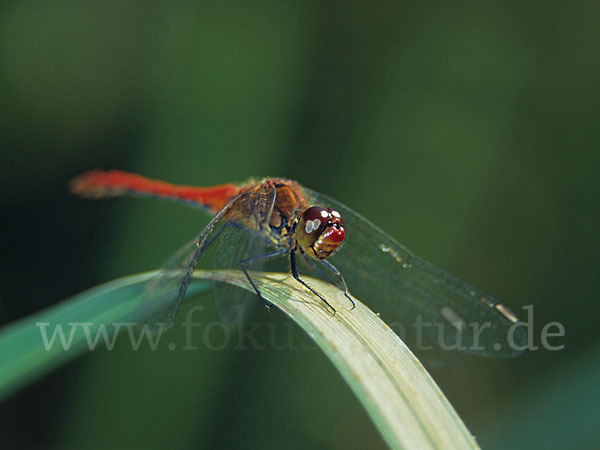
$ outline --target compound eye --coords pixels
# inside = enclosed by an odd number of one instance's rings
[[[325,209],[321,207],[314,206],[305,210],[302,216],[301,222],[303,227],[302,231],[308,235],[314,235],[318,236],[323,226],[327,223],[330,218],[330,212]]]
[[[296,233],[297,242],[301,250],[306,253],[317,259],[325,259],[338,249],[345,238],[345,225],[344,220],[339,212],[328,208],[314,206],[305,210],[300,217],[297,224]]]

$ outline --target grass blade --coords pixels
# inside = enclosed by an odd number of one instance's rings
[[[472,436],[433,380],[409,349],[383,321],[356,298],[356,309],[351,310],[348,301],[336,287],[317,279],[307,279],[309,284],[327,298],[338,312],[334,315],[321,302],[288,275],[271,273],[255,273],[253,278],[266,299],[273,303],[308,333],[333,363],[364,406],[377,427],[392,448],[478,448]],[[53,307],[9,325],[0,330],[0,398],[4,397],[60,364],[85,351],[87,340],[83,332],[74,332],[69,351],[56,344],[47,351],[41,337],[40,323],[49,324],[49,330],[59,323],[68,328],[69,323],[92,323],[90,331],[93,336],[103,323],[108,329],[112,323],[135,319],[135,313],[143,302],[144,283],[156,273],[152,272],[119,279],[89,290],[62,302]],[[189,294],[205,290],[211,285],[210,280],[224,282],[252,290],[243,274],[238,271],[196,271]]]
[[[93,337],[103,325],[109,336],[112,335],[112,323],[135,322],[135,314],[143,303],[144,285],[157,272],[149,272],[117,279],[85,291],[44,310],[4,326],[0,331],[0,400],[59,365],[72,359],[88,349],[86,332],[82,326],[71,327],[72,324],[89,324],[88,332]],[[55,336],[54,345],[45,346],[42,331],[46,333],[48,340],[52,339],[53,332],[59,326],[66,330],[64,338],[69,344],[66,350],[61,345],[60,335]],[[190,288],[190,294],[211,288],[212,283],[204,280],[196,280]]]
[[[351,311],[348,300],[338,288],[319,280],[305,278],[309,285],[325,296],[338,312],[333,316],[320,300],[303,288],[291,276],[280,274],[254,274],[253,279],[265,297],[277,306],[308,333],[333,363],[359,399],[391,448],[458,448],[465,449],[478,447],[470,433],[428,373],[404,343],[380,318],[357,299],[355,309]],[[200,276],[251,289],[243,274],[237,271],[221,271],[213,273],[204,273]]]

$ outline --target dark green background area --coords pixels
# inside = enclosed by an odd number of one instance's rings
[[[203,228],[209,218],[200,211],[169,203],[124,199],[93,203],[70,197],[65,186],[71,177],[89,168],[119,168],[182,184],[209,185],[268,175],[293,178],[352,207],[429,261],[490,292],[523,315],[522,305],[534,305],[535,345],[545,323],[562,322],[567,334],[550,342],[565,347],[562,351],[536,350],[513,360],[475,360],[431,372],[483,448],[595,448],[600,436],[596,422],[600,388],[600,329],[598,325],[598,214],[600,151],[600,2],[396,2],[241,2],[213,5],[196,2],[58,0],[53,2],[3,2],[0,6],[0,116],[2,271],[0,314],[3,323],[34,312],[95,284],[156,267]],[[123,345],[85,355],[0,404],[0,433],[4,448],[382,448],[384,442],[340,376],[306,336],[278,313],[260,311],[258,317],[280,333],[290,332],[295,348],[209,350],[198,340],[198,351],[132,351]],[[208,294],[185,306],[205,306],[193,316],[205,325],[217,320]],[[257,331],[257,341],[268,342],[270,327]],[[169,338],[183,343],[183,330],[175,327]]]

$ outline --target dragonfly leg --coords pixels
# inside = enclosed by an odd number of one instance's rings
[[[344,291],[345,297],[351,302],[352,306],[351,311],[356,307],[355,303],[351,297],[349,296],[349,292],[345,281],[342,275],[336,267],[330,262],[326,260],[320,260],[320,262],[332,272],[336,275]]]
[[[354,300],[350,297],[348,288],[343,277],[337,268],[327,260],[320,260],[316,261],[305,254],[301,254],[305,262],[316,272],[325,277],[327,273],[319,267],[317,263],[322,263],[326,267],[329,272],[333,272],[338,278],[338,286],[343,290],[345,295],[347,299],[351,302],[352,306],[351,310],[355,308],[355,304]]]
[[[295,251],[290,251],[290,263],[291,267],[292,275],[296,281],[297,281],[305,287],[320,299],[332,310],[335,316],[336,310],[322,295],[320,295],[317,291],[310,287],[307,283],[300,279],[299,274],[297,268],[297,263]]]
[[[240,266],[246,277],[257,295],[267,308],[269,309],[274,305],[263,297],[258,288],[250,276],[248,271],[246,265],[252,262],[271,258],[273,257],[283,255],[290,250],[287,248],[282,248],[270,253],[265,254],[263,255],[255,256],[245,259],[240,262]]]

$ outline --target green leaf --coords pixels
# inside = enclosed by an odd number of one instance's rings
[[[335,314],[321,301],[301,286],[289,275],[274,273],[254,273],[253,278],[266,299],[278,307],[309,334],[333,363],[354,392],[391,448],[478,448],[472,436],[433,380],[409,349],[379,317],[355,298],[356,308],[351,310],[350,302],[336,287],[316,279],[307,279],[310,285],[324,295],[336,310]],[[0,396],[5,396],[59,364],[86,350],[86,335],[80,330],[74,333],[70,350],[64,351],[60,345],[53,345],[48,351],[42,343],[40,323],[48,323],[47,332],[50,336],[53,325],[85,322],[92,323],[90,330],[94,336],[99,326],[134,318],[142,303],[144,282],[156,273],[152,272],[120,279],[84,292],[49,309],[4,328],[0,333]],[[229,283],[252,291],[243,274],[238,271],[197,272],[190,288],[190,294],[208,289],[211,280]]]
[[[157,272],[150,272],[117,279],[85,291],[44,310],[3,327],[0,331],[0,400],[57,366],[88,350],[88,337],[81,326],[74,327],[69,324],[89,324],[88,332],[92,337],[96,336],[101,326],[105,327],[108,336],[112,336],[112,324],[127,321],[132,322],[144,301],[144,284]],[[69,344],[65,351],[59,336],[55,336],[54,344],[45,348],[43,336],[44,331],[48,340],[52,339],[52,334],[59,324],[65,332],[65,339]],[[192,294],[208,289],[213,283],[203,280],[196,280],[189,288],[188,294]]]

